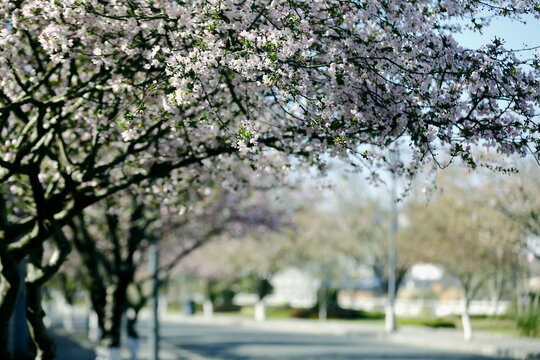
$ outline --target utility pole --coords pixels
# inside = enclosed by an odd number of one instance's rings
[[[150,298],[150,308],[151,312],[150,319],[149,348],[149,360],[158,360],[159,342],[159,332],[158,309],[158,290],[159,286],[158,267],[159,256],[156,239],[152,237],[149,249],[149,269],[152,275],[152,294]]]
[[[388,300],[385,319],[385,329],[388,333],[396,331],[395,308],[396,286],[396,237],[398,225],[397,212],[397,186],[396,171],[397,161],[395,153],[391,153],[391,163],[394,168],[392,174],[391,197],[391,225],[389,243],[389,254],[388,252],[389,262],[388,289]]]

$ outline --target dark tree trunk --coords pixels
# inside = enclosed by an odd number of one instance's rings
[[[398,291],[403,281],[408,270],[408,268],[407,268],[400,267],[396,269],[396,296]]]
[[[131,360],[138,360],[139,356],[138,351],[140,342],[138,333],[136,328],[138,317],[140,311],[147,301],[147,297],[144,296],[142,288],[140,284],[131,283],[127,293],[127,307],[126,311],[127,323],[127,334],[128,336],[127,343],[131,353]]]
[[[90,289],[89,287],[90,295],[90,299],[92,307],[96,314],[98,319],[98,326],[102,333],[104,329],[104,318],[106,299],[106,293],[105,286],[101,280],[93,278],[90,278]]]
[[[144,233],[139,227],[139,220],[142,216],[142,206],[138,206],[133,210],[127,248],[127,254],[123,255],[123,245],[118,233],[118,227],[119,221],[117,216],[113,214],[106,214],[106,220],[112,248],[111,253],[102,253],[95,246],[95,241],[88,232],[82,215],[73,221],[72,227],[75,234],[74,243],[82,258],[90,286],[90,294],[93,307],[98,317],[98,323],[101,330],[100,347],[98,351],[102,352],[106,358],[114,358],[119,357],[119,348],[121,343],[122,318],[128,306],[128,297],[127,290],[129,285],[133,283],[135,268],[133,262],[133,256],[144,237]],[[128,331],[130,337],[137,337],[135,328],[136,316],[128,319]]]
[[[98,251],[93,240],[88,233],[85,226],[83,214],[72,221],[71,225],[73,232],[73,242],[82,260],[89,287],[88,288],[93,309],[96,313],[98,320],[98,325],[103,334],[104,326],[103,320],[106,302],[106,288],[102,274],[100,271],[100,260]]]
[[[2,265],[0,283],[0,359],[4,359],[8,360],[12,358],[9,346],[10,330],[10,320],[15,308],[19,292],[21,279],[18,270],[18,262],[8,253],[7,245],[1,237],[0,240],[0,261]]]
[[[127,316],[127,336],[135,339],[139,337],[136,328],[139,313],[146,303],[148,299],[143,292],[141,285],[132,283],[127,293],[127,308],[126,312]]]
[[[41,306],[41,302],[42,298],[41,293],[41,286],[37,284],[26,283],[26,315],[32,339],[36,347],[36,360],[54,360],[57,354],[55,345],[53,341],[50,337],[43,321],[45,314]]]
[[[107,288],[106,302],[104,310],[103,327],[102,337],[100,342],[103,347],[120,347],[121,331],[121,322],[126,306],[126,292],[127,284],[123,281],[119,281],[119,283],[110,285]]]
[[[55,224],[53,241],[56,246],[56,250],[48,261],[46,265],[43,265],[43,245],[37,246],[31,249],[28,260],[26,280],[25,279],[26,291],[26,315],[32,339],[36,347],[36,360],[53,360],[56,356],[56,347],[45,326],[43,320],[45,313],[41,305],[42,299],[42,287],[58,270],[71,250],[71,245],[64,235],[60,227]]]
[[[128,316],[127,319],[127,333],[128,337],[136,339],[139,338],[138,331],[137,333],[136,327],[138,319],[138,313],[133,312],[133,315]]]
[[[385,271],[385,268],[381,265],[376,264],[372,266],[376,278],[379,279],[380,285],[380,289],[383,294],[388,294],[388,288],[389,286],[388,277]],[[408,270],[408,267],[397,267],[396,270],[395,287],[396,285],[396,294],[402,282],[403,281]]]
[[[9,342],[10,314],[5,317],[2,313],[0,320],[0,359],[11,359],[11,354],[9,346]]]
[[[127,289],[129,285],[133,280],[133,276],[134,270],[132,264],[132,255],[136,246],[132,248],[129,246],[127,259],[122,257],[121,250],[122,246],[117,232],[119,221],[117,215],[107,214],[106,217],[109,233],[113,246],[112,251],[113,257],[110,276],[111,282],[106,289],[106,295],[104,311],[103,330],[101,344],[104,347],[113,347],[115,348],[120,346],[120,341],[122,317],[127,307]],[[128,244],[131,244],[132,230],[128,239]]]

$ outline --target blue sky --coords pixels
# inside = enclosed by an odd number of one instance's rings
[[[454,34],[456,40],[464,46],[472,48],[477,48],[490,42],[495,36],[506,40],[505,47],[509,49],[520,49],[526,47],[540,46],[540,19],[535,19],[531,16],[526,17],[527,23],[525,24],[507,19],[499,19],[492,21],[489,27],[485,28],[482,35],[477,32],[466,32],[462,34]]]

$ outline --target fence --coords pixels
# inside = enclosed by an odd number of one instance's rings
[[[405,317],[430,316],[441,317],[451,315],[458,315],[462,313],[463,306],[461,300],[448,300],[444,301],[438,300],[408,299],[397,299],[395,306],[396,315]],[[387,302],[386,298],[353,298],[341,296],[338,299],[340,306],[351,309],[369,311],[378,311],[383,312]],[[510,303],[509,301],[500,301],[496,304],[489,300],[474,300],[470,302],[469,311],[470,315],[500,315],[506,312]]]

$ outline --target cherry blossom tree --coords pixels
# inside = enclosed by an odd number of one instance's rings
[[[136,326],[138,314],[151,295],[146,287],[151,277],[147,270],[147,251],[150,244],[156,242],[162,254],[158,274],[159,283],[166,282],[172,271],[181,259],[202,245],[216,238],[237,235],[259,226],[275,227],[277,220],[268,210],[263,198],[259,197],[260,202],[253,201],[243,192],[224,192],[221,186],[215,185],[212,189],[207,184],[198,188],[190,188],[188,194],[179,194],[189,205],[189,209],[183,210],[179,215],[177,206],[168,207],[163,203],[162,194],[139,196],[135,194],[111,198],[99,208],[90,208],[86,215],[77,217],[72,224],[73,242],[82,259],[82,266],[86,274],[93,309],[96,311],[101,334],[99,353],[103,353],[104,358],[118,358],[121,336],[121,317],[127,314],[129,342],[135,344],[138,337]]]
[[[413,162],[400,161],[393,167],[410,175],[425,161],[434,160],[442,166],[440,154],[463,158],[472,166],[476,165],[475,144],[505,153],[532,154],[538,159],[539,137],[535,108],[538,104],[539,56],[520,57],[505,48],[501,38],[480,49],[465,49],[452,36],[464,26],[479,31],[494,17],[539,16],[540,8],[536,1],[454,0],[409,1],[273,0],[207,0],[134,2],[123,0],[108,3],[67,0],[0,1],[0,255],[2,277],[0,311],[0,358],[11,358],[7,349],[8,323],[18,292],[18,263],[33,252],[28,280],[42,284],[55,273],[70,249],[62,229],[89,206],[110,195],[150,179],[166,179],[175,168],[179,177],[196,177],[197,172],[214,173],[229,171],[228,158],[239,157],[260,173],[289,166],[293,154],[324,169],[325,155],[348,156],[355,166],[366,165],[374,171],[387,160],[384,150],[400,139],[415,152]],[[40,249],[45,241],[57,249],[56,255],[43,260]],[[160,186],[163,191],[176,188],[174,177]],[[234,187],[237,179],[233,177],[226,184]]]

